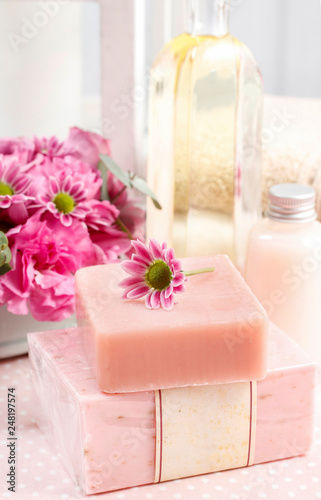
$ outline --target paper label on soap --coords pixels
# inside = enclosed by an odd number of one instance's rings
[[[156,412],[156,441],[155,482],[160,482],[178,478],[252,465],[254,456],[256,421],[256,382],[244,382],[210,386],[190,387],[161,390],[155,392]]]

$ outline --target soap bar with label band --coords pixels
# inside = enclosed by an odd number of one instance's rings
[[[60,455],[62,460],[75,482],[88,494],[103,492],[176,478],[282,459],[306,453],[310,446],[313,434],[314,395],[316,367],[309,357],[297,344],[271,324],[269,334],[268,372],[265,379],[257,383],[249,382],[211,386],[177,388],[165,390],[122,394],[103,394],[98,388],[86,358],[81,334],[77,328],[51,332],[29,334],[29,353],[32,366],[32,376],[37,402],[35,406],[36,420],[47,439]]]
[[[89,358],[101,390],[110,393],[129,392],[187,386],[256,380],[262,379],[266,374],[268,318],[266,313],[227,256],[218,255],[213,257],[191,258],[182,259],[184,271],[210,267],[216,268],[213,272],[191,276],[185,286],[185,292],[174,295],[177,303],[171,311],[146,309],[144,299],[136,300],[121,299],[123,291],[118,285],[126,275],[119,264],[83,268],[76,272],[76,296],[78,325],[82,328]]]

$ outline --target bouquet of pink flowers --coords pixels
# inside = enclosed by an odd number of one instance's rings
[[[69,136],[64,142],[59,142],[56,137],[37,139],[0,139],[0,229],[6,236],[11,252],[10,271],[0,276],[0,306],[6,305],[9,312],[20,315],[31,313],[35,319],[42,321],[60,321],[74,313],[74,274],[80,267],[117,261],[121,256],[131,254],[131,238],[142,238],[144,213],[134,198],[130,198],[125,185],[109,171],[104,177],[99,168],[100,154],[110,155],[109,142],[98,135],[75,128],[71,128]]]

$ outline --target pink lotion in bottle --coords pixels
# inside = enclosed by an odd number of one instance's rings
[[[321,224],[316,220],[315,203],[315,192],[311,187],[295,184],[279,184],[271,188],[269,194],[269,207],[267,213],[267,217],[253,228],[249,236],[245,269],[245,279],[254,293],[265,308],[271,320],[296,341],[321,365]]]

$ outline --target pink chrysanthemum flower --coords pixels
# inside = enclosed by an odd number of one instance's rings
[[[42,162],[46,157],[47,159],[71,157],[74,159],[78,159],[89,164],[91,167],[96,168],[99,161],[99,154],[106,154],[110,155],[110,150],[109,141],[98,134],[80,129],[76,127],[71,127],[68,138],[64,142],[59,141],[57,137],[53,136],[49,138],[33,138],[33,146],[34,152],[33,157],[34,163],[29,165],[29,168],[33,168],[37,163]]]
[[[171,310],[174,305],[174,293],[184,292],[184,282],[186,278],[181,268],[181,262],[175,258],[174,252],[172,248],[167,249],[167,244],[163,242],[162,247],[156,240],[151,239],[148,246],[138,240],[131,242],[135,252],[132,255],[131,260],[124,261],[121,265],[124,270],[131,276],[123,280],[119,285],[126,289],[122,298],[137,299],[146,296],[145,301],[146,307],[150,309],[158,309],[161,307],[166,310]]]
[[[28,205],[33,198],[27,195],[31,180],[26,174],[22,174],[17,163],[19,161],[14,157],[6,157],[2,156],[0,159],[0,209],[4,210],[8,213],[8,217],[16,224],[23,223],[27,220],[28,214],[26,206]]]
[[[42,137],[44,138],[40,138],[34,137],[34,141],[35,153],[39,153],[50,158],[52,158],[56,156],[60,156],[60,151],[61,151],[63,147],[63,142],[59,141],[57,137],[53,136],[49,138]]]
[[[38,199],[40,206],[52,213],[55,217],[59,219],[62,224],[67,227],[71,226],[73,219],[83,220],[90,211],[90,207],[86,206],[87,195],[87,191],[85,187],[84,182],[80,181],[74,182],[71,175],[67,175],[66,177],[61,176],[57,179],[53,177],[49,177],[47,188],[45,193],[41,195]]]

